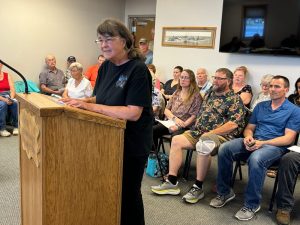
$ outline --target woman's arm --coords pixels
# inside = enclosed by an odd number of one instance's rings
[[[15,98],[16,93],[15,90],[13,78],[12,79],[11,75],[8,74],[8,80],[10,88],[10,96],[12,99]]]
[[[123,119],[131,121],[137,121],[140,117],[142,113],[143,109],[143,107],[137,106],[127,105],[129,106],[110,106],[99,104],[95,104],[96,102],[95,103],[96,97],[91,97],[93,98],[88,98],[79,100],[75,99],[63,99],[63,103],[64,102],[68,105],[78,108],[80,108],[99,113],[115,118]]]
[[[196,119],[196,115],[194,115],[190,116],[186,121],[185,120],[183,124],[184,126],[182,127],[186,128],[184,127],[189,127],[195,120]]]
[[[244,105],[246,105],[250,103],[252,96],[252,94],[247,92],[244,92],[240,94],[240,96]]]
[[[63,98],[68,98],[69,97],[68,94],[68,89],[66,87],[62,95]]]

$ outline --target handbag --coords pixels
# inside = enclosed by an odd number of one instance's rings
[[[169,163],[169,158],[167,154],[159,152],[160,153],[152,153],[149,155],[146,170],[146,174],[152,177],[161,177],[167,174],[168,173]]]

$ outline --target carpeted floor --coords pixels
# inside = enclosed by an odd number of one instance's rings
[[[270,214],[268,211],[268,206],[273,186],[274,179],[266,178],[263,194],[262,207],[260,212],[251,221],[241,222],[236,220],[233,216],[242,205],[243,199],[243,190],[245,187],[247,179],[247,166],[243,166],[243,181],[237,180],[235,186],[235,192],[237,196],[234,200],[224,207],[220,209],[216,209],[209,207],[209,202],[215,195],[211,191],[216,175],[216,158],[214,158],[212,165],[205,183],[204,189],[206,193],[205,198],[198,203],[193,205],[182,202],[181,197],[186,193],[193,182],[191,181],[183,182],[181,179],[180,185],[182,193],[178,196],[158,196],[150,192],[150,186],[158,184],[160,180],[156,178],[152,178],[145,175],[143,180],[142,191],[144,200],[146,225],[199,225],[203,224],[207,225],[226,224],[248,224],[253,225],[276,224],[274,218],[274,213]],[[0,225],[20,225],[19,188],[19,164],[18,141],[18,137],[10,137],[6,138],[0,137]],[[295,196],[296,200],[294,210],[292,216],[292,225],[300,224],[300,191],[299,180],[296,187]],[[195,174],[195,155],[194,153],[190,175],[191,179]]]

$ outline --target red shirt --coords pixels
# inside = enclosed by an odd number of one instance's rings
[[[94,65],[88,68],[88,69],[85,73],[86,79],[87,77],[88,81],[89,79],[93,88],[95,86],[95,82],[97,78],[98,74],[99,66],[99,64],[95,64],[97,65]]]
[[[8,73],[4,72],[3,71],[3,76],[4,76],[2,80],[0,80],[0,92],[10,91],[10,87],[8,79]]]

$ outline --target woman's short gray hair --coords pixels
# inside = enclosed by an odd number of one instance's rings
[[[69,66],[69,70],[72,70],[74,68],[78,68],[76,69],[82,72],[83,71],[83,67],[82,64],[79,63],[79,62],[75,62],[73,63]]]
[[[275,75],[267,74],[263,76],[261,80],[261,83],[268,83],[269,84],[274,76]]]

